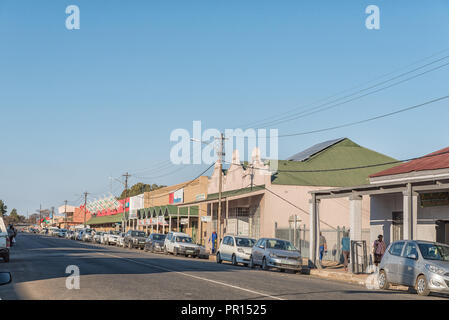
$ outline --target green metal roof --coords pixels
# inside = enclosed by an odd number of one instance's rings
[[[239,189],[228,191],[222,192],[222,198],[236,196],[248,193],[265,189],[265,185],[260,185],[256,186],[253,186],[251,189],[251,187]],[[208,194],[207,199],[208,200],[213,200],[218,199],[218,193],[213,193],[215,194]]]
[[[104,216],[93,217],[86,222],[86,224],[91,225],[108,224],[112,223],[121,222],[122,221],[123,213],[119,213],[119,214]]]
[[[355,143],[349,139],[345,138],[339,142],[315,154],[304,161],[297,161],[279,160],[278,165],[278,172],[272,176],[272,184],[283,185],[314,186],[321,186],[344,187],[367,184],[369,180],[368,176],[374,173],[393,167],[394,164],[347,170],[342,171],[306,172],[288,172],[292,171],[327,170],[332,169],[365,166],[394,161],[395,159],[363,147]]]

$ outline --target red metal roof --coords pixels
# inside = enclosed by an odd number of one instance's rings
[[[435,170],[440,169],[449,168],[449,147],[445,148],[427,155],[422,158],[414,160],[408,162],[380,172],[370,175],[370,177],[378,177],[383,176],[400,174],[428,170]]]

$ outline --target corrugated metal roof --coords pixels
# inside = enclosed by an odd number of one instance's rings
[[[449,168],[449,147],[437,151],[429,154],[426,156],[433,156],[414,160],[408,162],[383,171],[378,172],[374,174],[370,175],[370,177],[376,177],[392,175],[401,174],[419,171],[430,170],[435,170]],[[439,153],[441,155],[435,155]]]
[[[287,185],[316,186],[342,187],[362,185],[370,183],[368,177],[375,172],[393,167],[394,165],[386,165],[341,171],[325,171],[319,172],[319,170],[323,170],[374,165],[395,161],[395,159],[363,147],[346,138],[312,156],[306,161],[298,161],[278,160],[278,172],[272,176],[272,184]],[[302,171],[312,171],[310,172],[300,172]]]
[[[296,154],[287,159],[287,160],[292,161],[305,161],[307,160],[314,155],[324,150],[341,141],[345,139],[346,138],[340,138],[338,139],[330,140],[316,144],[311,147]]]

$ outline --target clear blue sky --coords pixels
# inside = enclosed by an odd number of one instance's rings
[[[170,131],[177,128],[191,129],[193,120],[201,120],[204,128],[229,128],[271,116],[311,102],[393,71],[449,47],[449,2],[445,0],[425,1],[286,1],[242,0],[213,1],[209,0],[131,1],[96,0],[44,1],[1,0],[0,5],[0,131],[1,150],[0,167],[0,198],[23,214],[35,211],[41,202],[44,207],[61,205],[65,199],[74,202],[85,189],[97,195],[111,190],[109,177],[153,167],[170,156]],[[449,103],[445,101],[431,106],[367,124],[311,135],[281,139],[279,146],[280,157],[285,158],[318,142],[339,137],[347,137],[364,146],[399,159],[422,155],[449,146]],[[398,86],[345,105],[279,126],[280,134],[315,129],[358,120],[449,94],[449,68],[444,68]],[[162,184],[178,183],[196,176],[205,166],[193,165],[170,175],[177,167],[171,167],[145,172],[146,176],[160,177],[144,181]],[[69,31],[65,27],[65,7],[72,4],[78,5],[81,12],[81,29]],[[381,17],[381,30],[365,29],[365,7],[370,4],[379,5]],[[120,190],[120,183],[114,182],[111,188],[117,194]]]

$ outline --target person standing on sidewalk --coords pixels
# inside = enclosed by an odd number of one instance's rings
[[[373,245],[374,263],[376,267],[377,267],[381,260],[384,253],[385,253],[386,249],[386,245],[384,241],[383,240],[383,236],[381,235],[379,235],[377,240],[375,240]]]
[[[350,244],[349,231],[347,232],[345,232],[344,236],[341,241],[342,248],[342,252],[344,259],[344,270],[347,271],[348,271],[348,264],[350,252]]]
[[[327,252],[327,246],[326,239],[322,234],[322,232],[320,232],[319,243],[319,256],[320,264],[321,264],[323,256],[325,252],[326,250]]]

